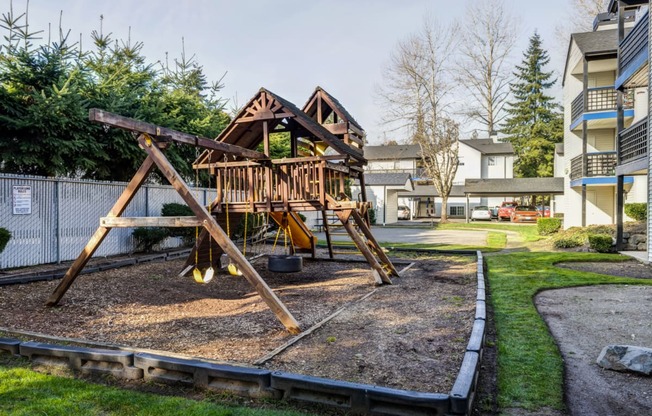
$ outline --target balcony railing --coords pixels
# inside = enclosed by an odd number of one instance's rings
[[[587,90],[587,109],[584,108],[584,96],[582,91],[573,101],[571,105],[571,117],[573,121],[577,120],[582,114],[588,112],[612,110],[616,110],[617,92],[612,85],[605,87],[591,88]],[[633,108],[633,90],[626,90],[623,99],[623,108]]]
[[[648,124],[647,117],[619,133],[619,152],[618,163],[621,165],[643,158],[647,158],[648,154]]]
[[[576,156],[571,161],[571,166],[570,179],[573,180],[584,177],[607,176],[614,176],[617,158],[615,150],[608,152],[587,153],[587,167],[585,176],[583,173],[583,155]]]
[[[620,73],[623,73],[627,68],[636,58],[639,54],[648,48],[648,28],[649,14],[645,13],[643,17],[637,21],[634,27],[620,43],[619,66]]]

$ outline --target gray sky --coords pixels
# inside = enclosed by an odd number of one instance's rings
[[[241,106],[252,97],[261,86],[267,88],[301,107],[317,85],[322,86],[339,100],[365,129],[370,143],[378,145],[384,136],[401,140],[382,123],[382,105],[375,99],[374,88],[382,82],[381,72],[397,42],[417,30],[428,13],[443,23],[456,19],[463,19],[467,1],[423,0],[274,0],[211,0],[55,0],[31,0],[29,20],[33,30],[47,29],[49,21],[54,29],[58,28],[59,12],[63,11],[63,29],[69,29],[76,39],[81,33],[85,49],[90,46],[90,32],[99,29],[100,14],[104,16],[104,33],[113,32],[114,38],[126,39],[131,26],[131,40],[145,42],[143,51],[149,62],[164,60],[166,50],[173,59],[181,54],[181,37],[185,38],[186,55],[195,55],[210,80],[217,80],[225,72],[223,96],[232,100],[235,96]],[[555,63],[563,62],[568,44],[559,45],[554,35],[555,26],[569,14],[568,0],[505,0],[506,5],[521,23],[521,36],[514,53],[514,60],[519,63],[530,36],[538,30]],[[14,11],[25,10],[26,0],[14,0]],[[9,9],[9,0],[0,0],[3,14]]]

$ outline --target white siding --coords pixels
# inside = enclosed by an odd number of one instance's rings
[[[595,129],[587,131],[587,150],[589,153],[594,152],[615,151],[615,129]]]

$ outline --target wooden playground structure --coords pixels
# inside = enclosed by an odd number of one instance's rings
[[[364,131],[339,102],[318,86],[302,110],[283,98],[262,88],[243,108],[227,127],[215,140],[199,137],[92,108],[89,117],[91,121],[134,132],[146,158],[106,217],[101,218],[99,227],[47,301],[48,306],[56,306],[112,228],[119,227],[201,227],[201,232],[186,263],[187,268],[218,267],[220,256],[224,253],[262,298],[289,332],[295,334],[301,331],[298,323],[286,307],[261,277],[224,229],[229,222],[244,215],[266,213],[290,236],[290,250],[315,254],[317,239],[299,217],[297,212],[318,211],[322,216],[330,257],[334,257],[329,226],[329,215],[335,215],[371,267],[371,275],[375,284],[391,284],[390,276],[398,276],[398,272],[375,239],[369,228],[363,170],[366,161],[363,155]],[[190,217],[121,217],[124,211],[155,166],[168,180],[195,215]],[[202,148],[203,152],[193,165],[196,170],[207,170],[216,185],[217,197],[207,206],[203,205],[165,156],[164,150],[172,141]],[[289,135],[291,154],[289,158],[270,159],[270,134],[283,132]],[[353,201],[346,194],[347,183],[357,179],[362,191],[360,201]],[[263,152],[257,150],[262,142]]]

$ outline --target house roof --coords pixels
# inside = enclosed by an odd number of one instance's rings
[[[594,56],[616,54],[618,45],[617,29],[608,29],[589,32],[577,33],[571,34],[569,42],[562,81],[562,85],[565,85],[566,76],[569,70],[569,60],[571,56],[571,52],[574,42],[583,56]],[[626,28],[624,33],[628,33],[631,28]]]
[[[607,29],[609,30],[604,30],[589,32],[571,34],[571,42],[574,40],[581,52],[585,55],[616,52],[618,45],[617,29]]]
[[[364,157],[368,160],[409,159],[417,159],[421,157],[421,150],[419,145],[415,144],[410,144],[406,145],[392,145],[370,146],[364,146]]]
[[[408,192],[399,192],[399,197],[421,197],[425,198],[430,197],[439,197],[439,194],[434,185],[417,185],[414,187],[414,191]],[[451,192],[449,197],[465,197],[464,186],[458,185],[453,185]]]
[[[511,143],[506,143],[501,142],[497,143],[490,139],[469,139],[467,140],[460,140],[460,144],[461,143],[465,144],[474,149],[479,151],[483,154],[513,154],[514,152],[513,148]]]
[[[564,193],[564,178],[560,177],[547,177],[543,178],[520,178],[498,179],[465,179],[464,192],[469,195],[480,196],[513,196],[539,194],[556,194],[560,195]]]
[[[370,186],[401,186],[405,185],[408,181],[412,184],[412,179],[410,173],[366,173],[364,176],[365,181],[365,185]],[[355,183],[359,185],[359,181],[357,179]]]

